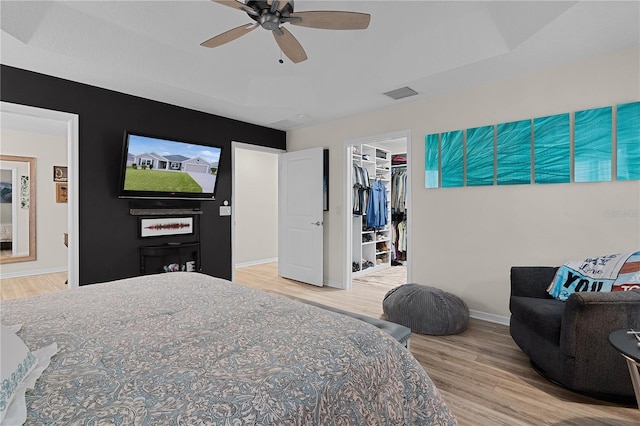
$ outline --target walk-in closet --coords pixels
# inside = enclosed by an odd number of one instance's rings
[[[406,268],[408,244],[407,221],[407,138],[351,145],[352,174],[350,183],[352,194],[352,280],[396,284],[406,282]]]

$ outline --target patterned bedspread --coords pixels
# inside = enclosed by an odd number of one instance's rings
[[[425,371],[404,347],[380,330],[361,321],[272,294],[201,274],[178,272],[133,278],[25,299],[2,302],[1,318],[4,325],[23,324],[19,335],[32,350],[57,341],[59,349],[33,390],[27,392],[28,424],[143,425],[364,425],[455,424],[455,420]]]

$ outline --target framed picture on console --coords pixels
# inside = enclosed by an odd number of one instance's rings
[[[194,224],[193,217],[186,216],[184,217],[172,217],[150,218],[139,218],[139,234],[141,238],[160,236],[183,235],[194,234]]]

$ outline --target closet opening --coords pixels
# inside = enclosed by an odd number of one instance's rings
[[[410,131],[378,136],[347,142],[346,162],[348,167],[346,197],[346,231],[347,258],[345,276],[346,288],[351,288],[355,284],[388,286],[390,289],[410,281],[410,202],[410,175],[409,171]]]

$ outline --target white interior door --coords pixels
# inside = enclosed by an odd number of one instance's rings
[[[278,272],[280,276],[319,286],[323,286],[323,148],[318,148],[281,154],[279,158],[279,179],[278,202],[279,206],[278,227]]]

